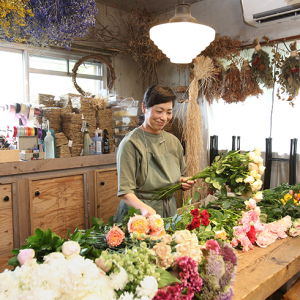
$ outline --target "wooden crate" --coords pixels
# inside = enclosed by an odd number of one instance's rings
[[[11,162],[18,161],[20,160],[19,151],[20,150],[4,150],[0,151],[0,163]]]

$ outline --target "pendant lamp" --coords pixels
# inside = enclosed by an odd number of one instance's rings
[[[154,26],[150,30],[150,37],[159,49],[169,58],[172,63],[181,64],[186,64],[191,63],[193,59],[215,39],[215,30],[209,26],[198,24],[196,19],[191,16],[190,5],[185,3],[180,3],[175,6],[175,16],[167,23]]]

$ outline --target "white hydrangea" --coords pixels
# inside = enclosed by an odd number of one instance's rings
[[[128,282],[129,282],[128,277],[128,275],[125,269],[121,267],[119,267],[120,271],[119,273],[115,272],[115,273],[110,274],[110,278],[112,282],[112,286],[113,285],[115,290],[123,290]]]
[[[22,293],[16,298],[13,299],[16,300],[42,300],[40,299],[47,300],[53,300],[60,299],[60,297],[56,297],[55,292],[51,290],[45,290],[41,288],[37,289],[28,291],[22,291]]]
[[[156,295],[158,288],[158,284],[156,280],[153,276],[145,276],[145,277],[140,283],[140,287],[139,285],[136,289],[136,293],[138,297],[143,297],[143,296],[147,297],[151,299]]]
[[[106,275],[102,275],[101,273],[100,277],[100,281],[99,279],[98,284],[99,292],[101,296],[101,300],[112,300],[116,299],[116,294],[112,285],[112,283],[110,277]]]
[[[39,265],[36,262],[36,260],[32,260],[31,262],[26,263],[20,267],[16,267],[16,268],[14,271],[16,279],[19,283],[19,287],[23,290],[28,290],[30,289],[31,281],[36,279],[33,276],[33,270],[37,268],[38,268]]]
[[[20,293],[19,284],[15,277],[15,273],[7,269],[2,273],[0,273],[0,299],[16,299],[19,293]]]

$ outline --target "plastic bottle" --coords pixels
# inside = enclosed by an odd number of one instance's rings
[[[85,156],[90,155],[94,155],[94,148],[92,139],[90,138],[89,131],[89,125],[90,124],[86,123],[86,127],[84,133],[84,144],[83,155]]]
[[[107,154],[110,153],[109,144],[109,138],[106,136],[108,136],[108,132],[107,129],[104,129],[103,147],[103,154]]]
[[[45,158],[47,159],[51,159],[55,158],[54,153],[54,140],[49,129],[49,120],[47,120],[48,131],[46,137],[44,138],[45,152]]]
[[[101,131],[98,127],[97,130],[95,132],[95,137],[93,138],[92,139],[95,153],[93,154],[97,155],[102,154],[102,129]],[[98,136],[99,132],[101,136],[101,137]]]

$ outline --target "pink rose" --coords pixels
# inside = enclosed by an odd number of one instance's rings
[[[277,239],[277,235],[272,233],[267,230],[261,232],[257,237],[256,241],[257,245],[264,248],[271,244],[272,243]]]
[[[22,265],[28,262],[32,261],[32,259],[33,259],[35,255],[35,251],[32,249],[23,249],[25,250],[20,250],[18,255],[17,258],[20,264],[21,265]]]
[[[256,201],[253,199],[251,198],[247,201],[245,201],[246,207],[249,211],[250,209],[253,210],[256,208]]]
[[[285,231],[279,231],[277,234],[278,238],[282,239],[287,237],[287,233],[286,235]]]
[[[237,239],[235,238],[233,238],[231,242],[232,247],[236,247],[239,243]]]
[[[243,233],[243,228],[240,226],[235,226],[237,227],[233,227],[234,231],[235,231],[234,234],[236,236],[242,235],[244,232]]]
[[[259,218],[254,224],[255,230],[257,234],[258,234],[263,231],[266,230],[266,226],[260,222]]]
[[[251,227],[252,226],[248,223],[244,223],[243,226],[243,232],[247,233],[248,232],[250,231]]]
[[[286,229],[289,229],[292,225],[291,217],[289,216],[287,216],[280,220],[280,222],[282,222],[286,227]]]
[[[80,250],[81,250],[80,246],[77,242],[73,241],[68,241],[64,243],[62,247],[62,252],[65,256],[78,255],[80,254]]]

